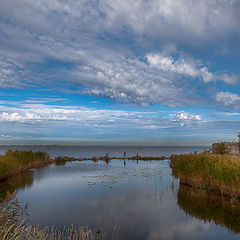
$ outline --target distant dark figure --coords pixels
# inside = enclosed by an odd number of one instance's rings
[[[107,159],[109,157],[109,153],[108,152],[105,156]]]
[[[97,229],[96,236],[97,234],[97,239],[100,239],[100,232],[102,231],[98,230]]]
[[[126,156],[126,152],[124,152],[124,159]]]
[[[137,152],[137,157],[139,157],[138,153]]]
[[[126,162],[124,158],[124,164],[126,167]]]

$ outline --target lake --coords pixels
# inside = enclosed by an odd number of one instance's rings
[[[28,219],[31,224],[40,224],[41,227],[53,225],[61,229],[72,224],[87,226],[94,231],[100,230],[110,236],[115,226],[119,226],[119,239],[129,240],[142,239],[239,239],[240,235],[240,212],[238,200],[224,198],[217,195],[207,193],[179,184],[178,179],[174,178],[168,160],[158,161],[138,161],[128,160],[125,166],[123,160],[116,159],[107,164],[101,161],[95,163],[91,161],[69,162],[62,166],[52,165],[17,176],[0,186],[2,196],[9,190],[17,189],[17,196],[20,202],[28,204]],[[113,148],[107,147],[103,149],[99,147],[85,148],[69,147],[64,148],[52,146],[44,149],[52,156],[58,156],[91,157],[95,155],[103,155],[107,153],[111,156],[121,157],[124,151],[131,156],[137,153],[143,156],[158,156],[184,152],[201,151],[205,148],[145,148],[117,147]],[[6,150],[2,148],[2,152]]]

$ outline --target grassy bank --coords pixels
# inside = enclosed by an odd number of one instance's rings
[[[0,179],[2,179],[13,176],[17,174],[27,170],[31,168],[37,168],[52,162],[47,153],[39,151],[39,152],[26,151],[22,151],[14,150],[16,151],[9,150],[4,154],[6,155],[0,155]]]
[[[224,195],[234,196],[240,198],[240,157],[227,155],[221,155],[206,153],[201,153],[199,154],[193,153],[189,154],[173,155],[171,157],[171,166],[173,170],[173,174],[177,177],[179,177],[182,184],[187,184],[196,187],[213,191],[215,191]]]

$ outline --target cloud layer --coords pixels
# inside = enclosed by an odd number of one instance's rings
[[[228,134],[230,130],[236,132],[239,125],[240,96],[239,79],[240,45],[240,3],[236,0],[201,1],[187,0],[138,0],[103,0],[83,1],[40,0],[32,1],[2,0],[0,6],[0,95],[9,97],[0,103],[1,138],[9,138],[26,133],[30,136],[85,136],[93,137],[95,134],[100,137],[109,136],[122,137],[126,136],[144,138],[159,138],[159,132],[167,138],[178,135],[183,137],[193,135],[196,131],[200,135],[212,128],[215,135],[219,132]],[[69,101],[49,102],[41,96],[38,100],[30,98],[36,92],[38,96],[56,93],[60,100],[65,93]],[[86,95],[94,101],[97,96],[100,102],[94,107],[85,106]],[[23,95],[18,102],[11,102],[10,95],[20,90]],[[105,98],[116,104],[111,108],[104,106]]]
[[[208,48],[211,41],[215,41],[217,46],[220,38],[228,48],[229,42],[233,35],[239,39],[239,1],[210,1],[205,0],[200,2],[182,0],[177,2],[160,0],[142,1],[77,1],[68,0],[64,2],[55,0],[30,2],[26,0],[21,2],[11,0],[9,1],[1,1],[0,6],[1,17],[0,22],[1,33],[0,40],[1,45],[0,50],[0,87],[5,88],[47,88],[60,91],[73,89],[81,94],[101,96],[120,101],[146,105],[155,103],[172,107],[179,107],[207,103],[208,98],[202,96],[207,93],[210,83],[211,93],[217,94],[220,90],[211,84],[218,81],[229,85],[238,83],[238,76],[230,72],[223,73],[210,70],[210,65],[198,58],[180,50],[184,42],[192,46],[202,44]],[[222,102],[212,98],[217,105]],[[158,41],[158,47],[154,47]]]

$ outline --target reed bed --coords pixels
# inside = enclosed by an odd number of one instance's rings
[[[6,199],[0,203],[0,239],[3,240],[99,240],[108,239],[117,240],[119,228],[114,227],[111,238],[107,238],[107,235],[104,233],[99,232],[101,231],[94,232],[87,228],[83,228],[82,226],[77,226],[79,227],[73,225],[69,228],[65,228],[61,231],[54,227],[48,228],[49,227],[41,228],[38,226],[26,225],[26,220],[25,222],[24,217],[27,213],[27,206],[22,208],[16,197],[16,191],[10,195],[8,192]]]
[[[39,151],[38,152],[26,151],[22,151],[14,150],[16,151],[9,150],[4,154],[6,155],[0,155],[0,179],[2,179],[13,176],[30,168],[39,167],[43,165],[51,162],[51,160],[48,155],[47,153]]]
[[[211,153],[199,153],[201,154],[193,153],[189,154],[171,155],[171,162],[170,166],[172,167],[174,175],[180,178],[181,183],[213,191],[215,191],[224,195],[228,195],[240,198],[240,157],[236,156],[225,155],[209,154]]]

